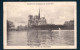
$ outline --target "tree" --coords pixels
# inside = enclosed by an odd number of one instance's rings
[[[12,22],[8,20],[7,21],[7,31],[11,30],[15,27],[14,26],[13,22]]]

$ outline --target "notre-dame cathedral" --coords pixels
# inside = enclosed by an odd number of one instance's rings
[[[28,26],[29,26],[36,25],[34,26],[42,25],[46,25],[47,23],[45,17],[41,17],[40,19],[40,11],[39,9],[39,14],[34,16],[33,15],[29,15]]]

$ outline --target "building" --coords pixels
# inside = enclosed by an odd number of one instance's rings
[[[39,9],[39,14],[34,16],[33,15],[29,15],[28,26],[32,27],[30,26],[34,25],[36,26],[41,25],[46,25],[47,23],[45,17],[40,18],[40,11]]]
[[[71,21],[65,21],[64,25],[67,26],[74,26],[74,20],[69,20]]]
[[[46,25],[47,23],[45,17],[41,17],[43,18],[40,18],[38,25]]]

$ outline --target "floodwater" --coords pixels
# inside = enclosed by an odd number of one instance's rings
[[[33,30],[29,31],[28,32],[26,31],[10,31],[7,36],[8,36],[7,39],[7,44],[10,46],[58,46],[61,45],[59,46],[63,45],[61,46],[70,45],[74,45],[74,31],[72,30],[60,30],[62,31],[56,30],[51,31],[45,30],[41,30],[39,31]]]

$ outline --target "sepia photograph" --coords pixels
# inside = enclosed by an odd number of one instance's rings
[[[60,1],[56,2],[58,1],[54,2],[53,1],[51,2],[3,2],[3,23],[4,21],[3,26],[3,45],[4,49],[77,49],[77,14],[76,9],[77,11],[76,2],[67,1],[63,2],[58,2]]]

